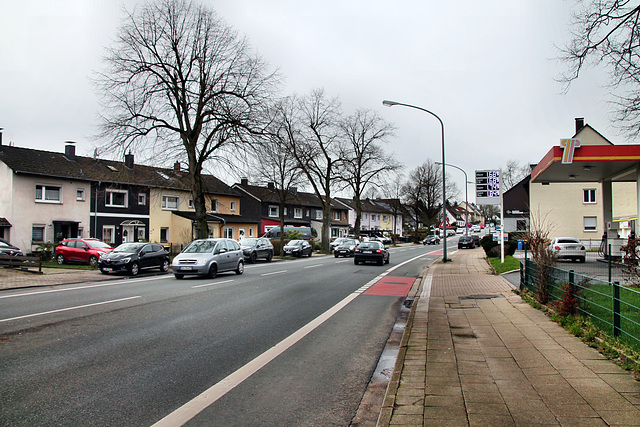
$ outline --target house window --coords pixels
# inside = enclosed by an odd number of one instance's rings
[[[302,208],[294,208],[294,218],[301,219],[303,214],[303,212]]]
[[[102,235],[103,236],[102,240],[106,243],[110,244],[114,244],[115,240],[115,226],[111,225],[112,226],[103,226]]]
[[[597,217],[583,217],[584,231],[587,232],[596,232],[597,230]]]
[[[180,197],[176,196],[163,195],[162,198],[162,209],[167,210],[177,210],[179,207],[179,198]]]
[[[167,227],[161,227],[160,232],[160,243],[167,243],[169,240],[169,228]]]
[[[335,228],[331,228],[331,237],[338,237],[338,229]]]
[[[61,203],[61,186],[41,185],[36,185],[36,195],[35,199],[37,202],[52,203]]]
[[[596,190],[594,189],[584,189],[583,192],[583,201],[585,204],[590,203],[596,203]]]
[[[337,211],[334,211],[334,220],[340,221],[341,219],[341,212]]]
[[[194,209],[194,203],[193,199],[189,199],[188,204],[188,208],[190,209]]]
[[[211,199],[211,212],[217,213],[218,211],[218,199]]]
[[[320,210],[316,210],[315,215],[316,220],[322,220],[323,218],[323,212]]]
[[[234,228],[232,227],[225,227],[224,230],[224,237],[229,239],[233,239],[234,233]]]
[[[269,205],[269,217],[278,217],[279,215],[279,210],[278,206],[273,205]]]
[[[139,193],[138,196],[138,205],[146,205],[146,194],[144,193]]]
[[[77,189],[76,194],[76,200],[79,201],[85,201],[85,193],[84,189]]]
[[[255,228],[251,227],[249,229],[249,237],[254,237],[254,229]]]
[[[40,243],[44,242],[45,229],[45,225],[32,225],[32,241],[38,243]]]
[[[387,215],[383,215],[383,222],[388,222],[388,217]]]
[[[230,204],[230,210],[233,212],[237,211],[236,210],[236,203],[235,201],[231,201]]]
[[[77,237],[79,238],[83,238],[84,237],[83,234],[84,234],[83,231],[83,227],[78,227]]]
[[[105,206],[110,207],[119,207],[124,208],[128,207],[127,204],[128,194],[126,190],[119,190],[107,189],[105,195]]]
[[[368,214],[366,213],[362,214],[364,215],[364,219],[368,219]]]

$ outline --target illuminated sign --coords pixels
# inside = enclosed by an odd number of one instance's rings
[[[560,139],[560,145],[563,149],[563,154],[561,164],[572,164],[573,160],[575,149],[581,147],[581,140],[577,138],[572,139]]]
[[[487,170],[483,171],[475,171],[476,197],[476,203],[481,205],[492,204],[490,205],[500,204],[501,186],[500,171],[494,170]]]

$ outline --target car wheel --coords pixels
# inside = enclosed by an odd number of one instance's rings
[[[98,262],[98,260],[96,256],[90,256],[89,261],[90,266],[95,267],[97,266]]]
[[[580,260],[581,263],[585,263],[586,261],[586,257],[581,257]]]
[[[384,263],[389,264],[390,260],[390,257],[387,257],[386,262]]]
[[[174,274],[175,278],[179,280],[183,279],[184,275],[182,274]]]
[[[334,257],[337,258],[340,256],[338,254],[334,252]]]
[[[56,258],[57,263],[60,265],[64,264],[65,260],[64,256],[62,254],[58,254]]]
[[[108,271],[106,271],[102,269],[99,271],[103,274],[108,274]]]
[[[312,257],[312,251],[309,251],[308,256],[308,257]]]
[[[267,257],[266,260],[266,262],[271,262],[271,261],[273,257],[273,253],[271,252],[270,252]]]
[[[256,263],[257,259],[257,255],[256,252],[253,252],[250,256],[249,262],[253,264]]]
[[[244,263],[243,261],[239,261],[238,265],[235,271],[236,274],[238,275],[242,275],[244,271]]]
[[[208,277],[212,279],[216,277],[217,273],[217,266],[214,264],[212,264],[210,268],[208,273]]]
[[[160,271],[163,272],[168,272],[169,268],[169,262],[166,258],[162,263],[160,267]]]
[[[384,258],[383,259],[382,257],[378,263],[379,266],[383,266],[384,264]]]
[[[354,258],[354,264],[357,265],[359,264],[359,260],[358,260]]]
[[[129,268],[129,271],[132,276],[134,276],[138,275],[139,271],[139,266],[137,262],[133,262]]]

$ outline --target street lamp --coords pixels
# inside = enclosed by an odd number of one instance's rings
[[[442,142],[442,191],[443,195],[442,210],[442,223],[443,247],[443,256],[442,261],[445,262],[450,261],[447,257],[447,243],[446,222],[447,218],[446,211],[446,202],[445,169],[445,138],[444,125],[441,119],[434,113],[426,109],[413,105],[387,100],[383,100],[383,105],[389,107],[397,105],[417,109],[425,112],[435,117],[439,122],[441,126]],[[418,224],[416,222],[416,230]]]
[[[447,163],[446,166],[449,166],[459,170],[464,173],[465,179],[465,235],[468,235],[468,185],[466,184],[472,183],[468,181],[468,177],[465,171],[461,168],[452,164]],[[435,162],[436,165],[442,165],[442,163],[440,162]]]

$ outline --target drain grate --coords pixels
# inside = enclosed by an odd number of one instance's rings
[[[504,296],[499,294],[477,294],[479,295],[460,296],[459,299],[461,300],[474,299],[478,300],[487,299],[500,298],[504,298]]]

